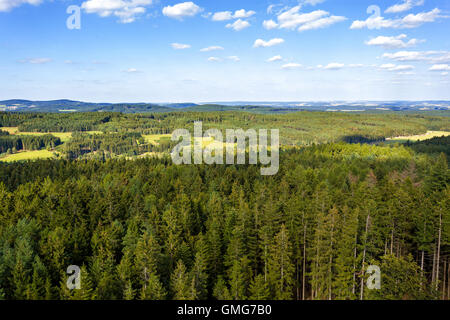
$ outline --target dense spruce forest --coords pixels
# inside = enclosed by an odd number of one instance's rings
[[[450,147],[449,137],[438,137],[427,141],[386,144],[385,138],[435,131],[450,131],[447,113],[388,113],[358,114],[307,112],[277,115],[219,112],[177,112],[164,114],[77,113],[65,114],[0,113],[0,127],[18,127],[20,132],[40,132],[42,137],[55,132],[73,132],[70,140],[50,146],[61,153],[58,159],[0,163],[0,299],[282,299],[286,300],[319,299],[353,300],[365,299],[450,299],[450,172],[448,166]],[[191,129],[195,120],[204,121],[204,128],[279,128],[282,145],[279,173],[273,176],[261,176],[258,165],[175,165],[165,152],[173,146],[171,140],[154,145],[146,142],[145,135],[167,134],[178,128]],[[66,286],[68,265],[81,266],[81,290],[69,290]],[[381,290],[369,290],[365,284],[370,264],[381,268]],[[158,156],[139,158],[145,152],[158,152]]]

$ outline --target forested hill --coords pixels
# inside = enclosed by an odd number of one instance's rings
[[[303,110],[337,112],[335,111],[353,112],[376,111],[374,112],[387,111],[426,111],[435,110],[446,111],[450,110],[450,101],[425,101],[363,102],[353,102],[349,101],[333,102],[240,102],[204,103],[200,104],[192,103],[102,103],[96,103],[68,100],[34,101],[18,99],[0,101],[0,111],[25,112],[105,112],[109,111],[113,112],[136,113],[185,111],[243,111],[261,113],[282,113],[293,112]]]

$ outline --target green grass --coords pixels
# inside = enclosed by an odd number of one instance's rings
[[[159,145],[160,140],[163,139],[168,138],[170,139],[172,135],[170,134],[154,134],[150,135],[143,135],[141,136],[145,139],[146,143],[149,143],[155,145]]]
[[[55,155],[53,151],[43,150],[36,150],[34,151],[27,151],[19,152],[14,154],[8,155],[0,159],[0,161],[8,162],[21,161],[28,160],[47,159],[55,157]]]

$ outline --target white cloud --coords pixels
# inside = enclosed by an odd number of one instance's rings
[[[303,2],[304,4],[308,4],[314,6],[317,4],[319,4],[324,2],[327,0],[304,0]]]
[[[386,19],[380,16],[378,17],[370,17],[364,21],[357,20],[352,23],[350,29],[361,29],[366,28],[370,29],[393,28],[415,28],[420,26],[426,23],[433,22],[439,18],[447,18],[447,16],[440,15],[441,11],[437,8],[436,8],[428,12],[424,12],[416,14],[410,14],[402,18],[396,19]]]
[[[386,53],[381,57],[399,61],[419,61],[428,60],[431,53],[432,52],[428,52],[408,51],[398,51],[400,52],[392,53]]]
[[[234,19],[248,18],[254,15],[256,12],[252,10],[246,11],[245,9],[241,9],[234,12],[234,15],[232,11],[225,11],[217,12],[212,15],[212,20],[215,21],[224,21]]]
[[[420,6],[424,4],[424,0],[403,0],[402,2],[394,5],[386,9],[385,13],[397,13],[407,11],[411,9],[416,6]]]
[[[240,31],[248,27],[250,27],[250,23],[249,22],[244,20],[239,19],[234,22],[235,23],[230,23],[226,25],[226,28],[230,28],[236,31]]]
[[[340,16],[330,16],[306,23],[299,27],[297,31],[302,31],[318,29],[324,28],[336,23],[343,21],[345,21],[347,18]]]
[[[284,11],[278,14],[277,21],[267,22],[265,26],[269,26],[273,28],[277,27],[281,29],[286,29],[302,31],[323,28],[342,21],[346,20],[347,18],[340,16],[336,16],[332,15],[328,12],[323,10],[318,10],[307,13],[300,13],[301,6],[299,5]]]
[[[388,64],[384,64],[379,66],[380,69],[391,71],[409,71],[415,69],[415,67],[411,65],[402,65]]]
[[[447,64],[436,64],[432,66],[429,70],[430,71],[450,71],[450,66]]]
[[[42,3],[44,1],[42,0],[0,0],[0,12],[7,12],[11,10],[16,7],[18,7],[24,4],[28,4],[36,6]]]
[[[246,9],[236,10],[233,16],[233,18],[248,18],[254,15],[257,12],[250,10],[248,11],[244,10]]]
[[[395,53],[386,53],[382,55],[382,58],[390,59],[392,60],[404,62],[409,61],[407,62],[414,61],[426,61],[430,63],[440,64],[443,63],[450,63],[450,51],[400,51]]]
[[[224,48],[220,46],[208,46],[210,47],[203,48],[199,51],[204,52],[206,52],[220,50],[224,50]]]
[[[235,62],[239,62],[240,60],[241,59],[237,56],[229,56],[226,58]]]
[[[24,59],[17,61],[21,63],[40,64],[43,64],[48,63],[54,61],[50,58],[30,58],[28,59]]]
[[[188,49],[191,48],[191,45],[187,44],[176,43],[172,43],[171,45],[173,49],[178,50]]]
[[[216,57],[210,57],[209,56],[208,61],[213,62],[218,62],[222,61],[220,58]]]
[[[278,27],[278,24],[273,20],[264,20],[263,23],[263,27],[268,30],[274,29]]]
[[[361,68],[365,66],[364,64],[349,64],[348,67],[353,68]]]
[[[274,56],[268,59],[267,62],[271,62],[280,61],[282,60],[282,56],[281,55],[277,55],[275,56]]]
[[[324,69],[329,70],[337,70],[342,69],[345,65],[341,63],[329,63],[328,65],[324,67]]]
[[[224,11],[220,12],[217,12],[213,14],[212,19],[214,21],[222,21],[231,20],[233,17],[233,15],[231,11]]]
[[[288,63],[281,66],[282,69],[294,69],[301,68],[302,66],[301,64],[295,63]]]
[[[181,20],[185,17],[192,17],[201,12],[203,8],[201,8],[194,3],[192,2],[182,2],[184,3],[179,3],[175,5],[171,6],[170,5],[163,8],[163,14],[168,17],[176,19]]]
[[[135,68],[130,68],[123,71],[126,73],[137,73],[140,71]]]
[[[442,72],[441,75],[444,76],[448,75],[450,73],[448,72]]]
[[[101,17],[108,17],[113,15],[119,18],[119,22],[124,23],[130,23],[135,21],[137,16],[144,14],[146,11],[145,7],[153,4],[153,0],[90,0],[83,2],[81,6],[86,13],[93,13],[97,14]]]
[[[407,38],[407,35],[403,34],[402,34],[398,36],[379,36],[368,41],[366,41],[366,44],[370,46],[380,46],[388,49],[397,48],[405,48],[409,47],[414,46],[421,42],[424,42],[424,40],[412,39],[406,42],[403,40]]]
[[[255,48],[262,47],[269,47],[284,43],[284,39],[280,38],[275,38],[268,41],[265,41],[261,39],[257,39],[254,43],[253,47]]]

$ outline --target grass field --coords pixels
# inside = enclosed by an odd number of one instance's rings
[[[419,135],[406,136],[402,136],[391,138],[387,138],[386,141],[403,142],[410,141],[414,142],[418,141],[422,141],[431,139],[435,137],[450,136],[450,132],[444,131],[428,131],[427,133]]]
[[[170,134],[154,134],[152,135],[143,135],[141,136],[145,139],[146,143],[149,143],[155,145],[159,145],[160,140],[166,138],[170,139],[172,135]]]
[[[46,150],[36,150],[34,151],[28,151],[20,152],[13,154],[5,156],[7,157],[0,158],[0,161],[9,162],[28,160],[47,159],[55,157],[55,156],[54,152]]]
[[[9,134],[14,135],[34,135],[38,136],[41,135],[50,134],[56,137],[60,138],[61,142],[65,143],[69,141],[72,137],[72,132],[20,132],[17,127],[0,127],[0,131],[1,130],[9,132]],[[85,131],[87,132],[82,132],[84,133],[93,135],[94,134],[103,134],[103,132],[101,131]]]
[[[9,134],[14,135],[33,135],[37,136],[41,135],[50,134],[61,139],[61,142],[66,142],[70,140],[72,136],[72,132],[50,132],[46,133],[40,132],[19,132],[18,127],[0,127],[1,130],[9,132]]]

